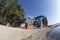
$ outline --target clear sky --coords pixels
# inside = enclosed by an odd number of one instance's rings
[[[25,17],[28,18],[26,17],[31,16],[35,17],[41,15],[43,15],[47,17],[49,24],[53,24],[58,23],[60,22],[60,0],[18,0],[19,3],[22,4],[23,7],[25,12]]]

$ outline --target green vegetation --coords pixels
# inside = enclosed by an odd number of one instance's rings
[[[8,0],[10,1],[4,0],[0,0],[0,24],[3,24],[4,25],[9,22],[12,23],[12,26],[18,26],[22,23],[24,22],[24,10],[21,5],[21,4],[18,3],[18,0]]]

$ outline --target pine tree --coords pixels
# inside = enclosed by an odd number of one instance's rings
[[[7,5],[5,5],[5,10],[3,7],[4,11],[2,15],[4,20],[3,24],[6,24],[7,22],[11,22],[13,26],[15,26],[21,24],[23,21],[24,23],[24,10],[21,5],[21,4],[18,3],[18,0],[9,0],[9,2],[7,1]],[[6,0],[5,0],[5,1],[6,1]]]

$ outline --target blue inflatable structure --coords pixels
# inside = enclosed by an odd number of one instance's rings
[[[35,21],[34,24],[37,28],[40,28],[41,26],[43,27],[46,27],[48,25],[48,21],[47,18],[45,16],[38,16],[38,17],[35,17]],[[43,26],[42,26],[43,25]]]

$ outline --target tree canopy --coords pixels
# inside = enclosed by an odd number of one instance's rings
[[[0,0],[0,14],[2,18],[0,19],[1,21],[3,17],[4,21],[0,23],[2,24],[6,24],[7,22],[11,22],[13,26],[15,25],[15,26],[20,25],[23,21],[24,23],[24,10],[21,4],[18,3],[18,0],[8,0],[10,1],[4,0]],[[14,24],[14,25],[13,25],[13,24]]]

